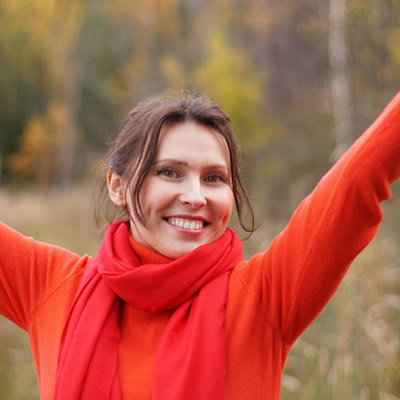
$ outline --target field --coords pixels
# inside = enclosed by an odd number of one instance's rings
[[[303,399],[346,400],[393,400],[400,399],[400,244],[398,216],[400,201],[393,201],[384,207],[387,222],[383,224],[377,236],[367,249],[358,257],[337,293],[317,320],[298,340],[289,356],[283,376],[281,398],[285,400]],[[80,254],[96,254],[102,235],[95,232],[90,204],[93,200],[91,185],[81,185],[65,192],[0,190],[0,220],[27,235],[66,247]],[[0,319],[0,396],[2,400],[27,400],[39,399],[35,372],[27,335],[4,319]],[[270,240],[265,232],[274,232],[274,228],[264,221],[252,239],[245,243],[247,253],[262,249]]]

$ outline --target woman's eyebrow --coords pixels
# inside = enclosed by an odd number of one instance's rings
[[[177,165],[185,166],[186,168],[190,164],[185,161],[178,159],[171,158],[167,158],[165,159],[161,159],[154,162],[153,165],[155,165],[163,163],[171,163]],[[218,163],[213,163],[208,165],[207,164],[206,168],[211,169],[223,169],[229,172],[229,168],[224,164]]]
[[[188,163],[184,161],[179,159],[167,158],[165,159],[161,159],[154,162],[154,166],[155,165],[162,163],[171,163],[186,166],[188,166]]]

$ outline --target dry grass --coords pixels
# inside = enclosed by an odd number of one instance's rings
[[[318,319],[296,343],[289,357],[282,380],[282,400],[308,399],[339,400],[400,400],[400,252],[399,212],[399,201],[386,208],[387,221],[374,241],[357,259],[336,295]],[[37,239],[61,245],[81,254],[96,254],[102,235],[93,233],[92,220],[92,190],[90,186],[81,186],[62,193],[25,191],[21,192],[0,191],[0,219],[20,231]],[[0,319],[0,398],[6,400],[39,399],[38,390],[27,336],[7,321]],[[268,245],[270,235],[261,229],[246,245],[250,249]]]
[[[30,190],[13,192],[9,190],[0,190],[0,220],[26,235],[31,236],[38,240],[62,246],[80,254],[87,253],[93,255],[97,254],[98,247],[101,240],[101,233],[96,232],[93,220],[93,213],[94,191],[91,184],[71,188],[67,191],[54,191],[48,190],[38,191]]]

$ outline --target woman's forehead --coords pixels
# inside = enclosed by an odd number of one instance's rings
[[[229,149],[226,141],[221,133],[209,127],[195,123],[191,121],[164,127],[161,131],[158,144],[156,157],[157,159],[168,158],[177,158],[181,159],[192,158],[200,158],[222,163],[223,162],[229,167]]]

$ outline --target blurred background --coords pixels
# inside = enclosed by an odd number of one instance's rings
[[[78,253],[95,255],[102,236],[92,223],[96,174],[109,142],[116,134],[126,113],[140,100],[168,89],[190,89],[209,95],[230,115],[241,149],[243,177],[256,211],[258,230],[244,243],[246,256],[263,250],[286,224],[292,212],[339,156],[373,121],[400,87],[400,2],[395,0],[322,0],[112,0],[0,0],[0,219],[26,235],[66,247]],[[361,399],[400,400],[400,186],[395,183],[393,200],[384,205],[385,218],[377,237],[355,262],[343,284],[323,313],[297,342],[288,359],[282,382],[282,399]],[[39,399],[35,373],[27,335],[2,318],[0,324],[0,399]]]

